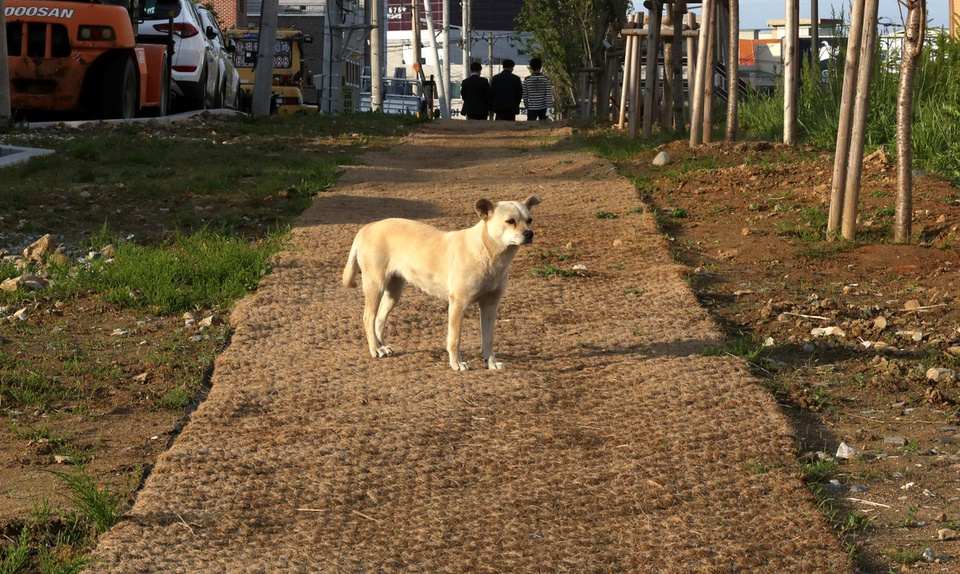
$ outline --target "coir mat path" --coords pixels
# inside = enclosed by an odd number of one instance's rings
[[[425,573],[844,572],[851,563],[796,473],[789,425],[772,398],[737,359],[703,354],[723,339],[718,328],[698,304],[649,215],[641,213],[634,188],[607,163],[558,144],[566,130],[456,122],[431,124],[389,151],[369,155],[305,213],[270,277],[233,313],[234,341],[216,362],[211,392],[169,451],[161,457],[130,513],[100,541],[91,572],[410,572]],[[398,356],[371,360],[361,334],[361,290],[340,287],[340,276],[353,235],[364,222],[395,216],[420,219],[448,230],[474,224],[473,205],[478,198],[519,200],[533,193],[544,201],[534,212],[537,239],[516,258],[497,326],[496,349],[507,370],[452,372],[444,351],[447,305],[409,288],[391,318],[386,336]],[[479,318],[474,308],[465,320],[464,351],[479,368]]]

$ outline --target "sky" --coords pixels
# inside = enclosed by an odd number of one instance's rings
[[[740,0],[740,6],[741,28],[764,28],[769,19],[783,18],[785,1],[781,0]],[[934,26],[943,26],[947,25],[948,0],[928,0],[929,18]],[[843,6],[845,13],[849,14],[850,8],[849,0],[819,0],[819,10],[821,18],[829,18]],[[879,14],[881,19],[887,18],[897,23],[901,22],[898,0],[879,0]],[[801,18],[808,18],[811,0],[800,0]]]

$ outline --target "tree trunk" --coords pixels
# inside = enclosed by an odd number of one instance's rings
[[[640,84],[641,46],[640,38],[638,35],[633,42],[631,62],[631,75],[628,129],[628,134],[631,139],[636,138],[639,126],[642,120],[640,116],[641,105],[640,104]],[[643,14],[634,14],[636,28],[643,28]]]
[[[727,122],[725,138],[728,143],[736,140],[738,127],[738,111],[739,95],[738,91],[739,73],[739,0],[729,0],[729,38],[727,72],[728,85],[727,89],[728,93]]]
[[[625,49],[624,56],[619,114],[617,126],[621,130],[625,128],[627,117],[627,111],[630,101],[631,72],[632,66],[633,45],[637,38],[636,36],[630,35],[625,37],[624,44]],[[625,27],[632,28],[634,24],[632,15]]]
[[[853,115],[853,104],[858,73],[863,22],[864,0],[854,0],[851,17],[851,24],[845,58],[842,95],[837,136],[827,232],[827,239],[832,240],[840,229],[845,193],[850,144],[851,126]]]
[[[784,77],[784,127],[783,140],[784,144],[792,146],[796,143],[797,111],[799,80],[799,60],[798,56],[799,32],[799,5],[798,0],[786,0],[786,18],[785,35],[783,43]]]
[[[692,120],[694,109],[694,97],[695,89],[697,48],[695,38],[691,37],[685,38],[687,61],[686,71],[687,79],[687,101],[685,119]],[[695,15],[691,12],[687,12],[684,16],[684,27],[692,31],[695,27],[696,23]]]
[[[912,224],[912,121],[913,86],[917,61],[922,50],[924,39],[924,25],[926,8],[924,0],[910,0],[901,55],[901,71],[897,107],[898,188],[896,204],[895,243],[909,243],[911,238]]]
[[[862,172],[863,152],[869,101],[869,89],[873,71],[874,54],[876,50],[878,0],[866,0],[864,10],[863,27],[857,88],[857,95],[854,109],[847,177],[844,198],[844,207],[841,232],[844,239],[855,240],[860,187]]]
[[[643,134],[645,138],[650,138],[652,134],[653,121],[656,108],[656,97],[658,81],[658,62],[662,7],[661,0],[650,0],[649,19],[647,26],[646,59],[646,66],[645,81],[646,89],[644,93]]]

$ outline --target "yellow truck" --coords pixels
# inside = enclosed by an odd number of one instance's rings
[[[303,104],[303,93],[305,73],[303,55],[303,44],[312,40],[297,29],[277,29],[274,51],[272,76],[273,80],[272,92],[278,113],[294,113],[300,111],[316,111],[316,107]],[[237,28],[227,32],[226,35],[235,47],[234,62],[240,76],[241,88],[241,109],[250,110],[254,83],[254,65],[257,59],[258,43],[258,30],[254,28]]]

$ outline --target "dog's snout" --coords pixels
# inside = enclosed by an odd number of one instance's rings
[[[528,229],[523,232],[524,243],[532,243],[534,235],[534,234],[533,230]]]

